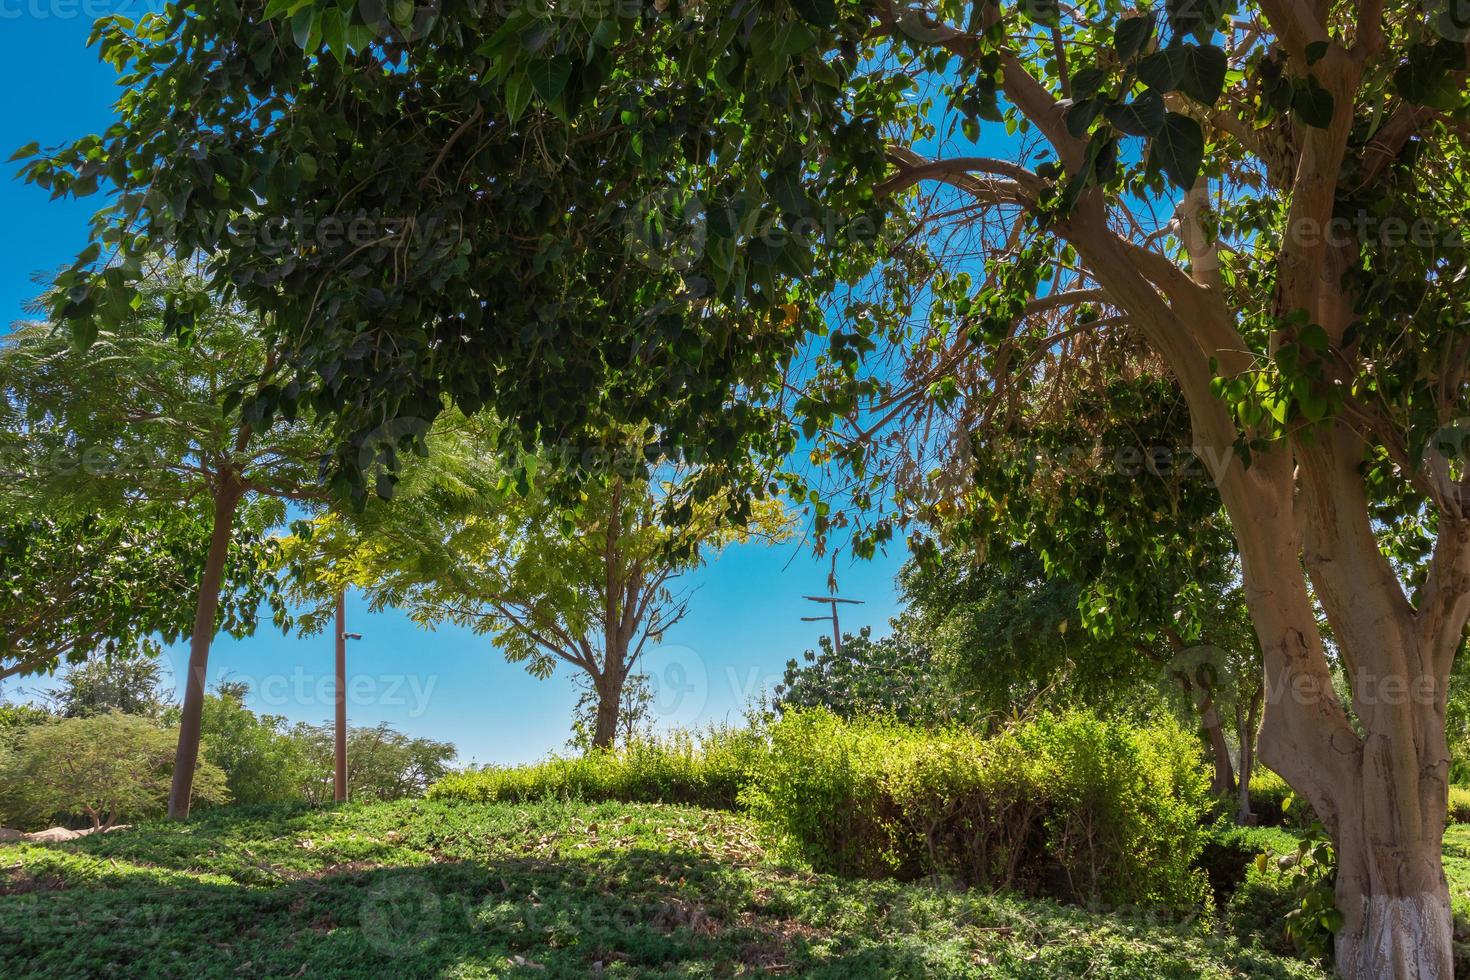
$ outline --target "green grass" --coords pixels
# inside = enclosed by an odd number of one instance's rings
[[[1244,947],[1202,920],[1167,921],[1153,914],[1098,914],[1054,904],[925,885],[843,880],[779,865],[766,856],[745,819],[731,813],[652,804],[547,802],[517,805],[409,801],[332,809],[216,810],[182,826],[159,823],[61,845],[0,844],[0,977],[35,977],[682,977],[789,975],[816,977],[1055,977],[1128,978],[1321,977],[1307,964]]]

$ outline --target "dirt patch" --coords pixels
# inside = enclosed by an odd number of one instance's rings
[[[0,869],[0,896],[17,895],[38,892],[60,891],[67,887],[61,879],[48,875],[35,876],[17,865],[9,868]]]

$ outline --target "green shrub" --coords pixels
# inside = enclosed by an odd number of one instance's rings
[[[1451,823],[1470,823],[1470,787],[1451,785],[1449,789],[1448,802],[1448,818]]]
[[[522,802],[549,798],[591,801],[658,802],[693,805],[719,809],[735,809],[739,790],[747,783],[764,748],[763,736],[750,730],[711,728],[697,735],[686,732],[635,740],[619,750],[594,752],[578,757],[555,757],[529,766],[489,767],[445,776],[428,789],[430,799],[459,799],[476,802]]]
[[[1297,796],[1283,778],[1271,770],[1258,766],[1253,771],[1249,787],[1253,810],[1261,826],[1286,826],[1305,827],[1315,819],[1308,804]]]
[[[121,821],[134,821],[163,813],[170,788],[178,734],[147,718],[113,712],[82,717],[54,720],[25,729],[12,748],[0,750],[0,815],[20,828],[40,828],[60,819],[69,822],[85,818],[94,828],[109,827]],[[196,765],[192,797],[199,802],[225,802],[228,798],[224,774],[203,754]]]
[[[757,777],[741,798],[772,836],[790,853],[820,870],[859,876],[949,875],[980,887],[1013,888],[1084,902],[1189,904],[1205,897],[1205,877],[1192,865],[1205,840],[1200,823],[1209,802],[1196,742],[1172,721],[1143,727],[1104,721],[1085,712],[1041,716],[988,739],[962,729],[920,730],[885,721],[843,722],[823,710],[790,713],[770,730],[771,749]]]

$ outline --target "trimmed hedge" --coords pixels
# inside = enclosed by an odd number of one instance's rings
[[[933,732],[880,721],[847,724],[823,710],[790,713],[771,729],[771,748],[756,780],[740,798],[781,847],[820,870],[863,877],[941,875],[978,887],[1016,890],[1086,903],[1192,905],[1207,899],[1205,874],[1194,865],[1205,841],[1204,823],[1210,802],[1197,741],[1177,724],[1165,721],[1142,727],[1102,720],[1086,712],[1039,716],[988,739],[963,729]]]

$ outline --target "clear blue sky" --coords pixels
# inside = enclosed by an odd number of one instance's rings
[[[365,635],[349,647],[349,710],[352,724],[390,723],[404,732],[455,742],[465,763],[530,761],[564,745],[575,691],[568,673],[540,682],[504,661],[488,641],[458,630],[422,631],[397,612],[371,616],[349,600],[349,629]],[[689,616],[648,656],[662,724],[696,725],[728,719],[736,722],[750,697],[778,681],[786,660],[815,645],[824,625],[799,621],[821,610],[799,596],[826,591],[828,563],[793,545],[735,547],[683,581],[695,590]],[[111,11],[138,16],[148,0],[0,0],[0,161],[31,140],[53,145],[106,127],[115,93],[112,73],[84,45],[92,18]],[[38,290],[30,277],[66,264],[85,243],[86,223],[98,200],[51,201],[46,193],[13,180],[16,164],[9,164],[0,180],[0,209],[7,233],[0,237],[0,324],[13,322]],[[211,658],[210,683],[227,676],[251,681],[255,709],[315,723],[331,714],[331,652],[328,638],[295,639],[265,632],[244,641],[220,640]],[[838,562],[840,592],[868,604],[844,609],[845,630],[871,624],[880,635],[899,608],[892,580],[903,559],[902,544],[872,562]],[[169,650],[170,665],[181,666],[187,651]],[[30,681],[7,689],[38,690],[46,685]]]

